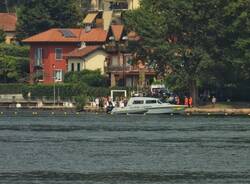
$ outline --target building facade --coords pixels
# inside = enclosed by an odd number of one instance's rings
[[[5,42],[8,44],[15,42],[16,30],[16,25],[17,19],[16,14],[10,13],[0,13],[0,29],[4,31],[5,35]]]
[[[155,71],[151,68],[145,65],[143,61],[132,62],[133,56],[128,50],[128,41],[137,41],[141,38],[134,32],[127,33],[125,30],[124,25],[113,22],[113,11],[90,11],[83,21],[84,28],[74,29],[51,29],[42,33],[33,36],[22,41],[31,46],[30,53],[30,66],[31,82],[38,82],[48,84],[56,82],[62,82],[64,74],[67,72],[81,71],[86,69],[91,70],[100,70],[102,74],[109,76],[111,86],[143,87],[150,84],[150,82],[156,75]],[[135,1],[125,1],[128,2],[137,2]],[[106,2],[111,2],[107,0]]]
[[[30,51],[30,82],[38,82],[48,84],[56,82],[62,82],[64,74],[68,71],[68,54],[78,49],[83,45],[103,45],[106,41],[107,36],[107,32],[102,29],[92,29],[87,31],[84,29],[51,29],[23,40],[23,43],[27,43],[31,46]]]

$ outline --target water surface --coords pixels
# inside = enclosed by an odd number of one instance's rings
[[[87,115],[58,117],[49,116],[45,117],[26,117],[18,116],[0,117],[0,183],[34,183],[38,184],[45,183],[57,184],[72,183],[91,183],[106,184],[115,183],[136,184],[153,183],[157,184],[168,183],[250,183],[250,118],[244,117],[199,117],[177,116],[120,116],[85,114]]]

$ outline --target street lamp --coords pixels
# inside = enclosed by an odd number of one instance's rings
[[[53,70],[52,74],[53,73],[52,79],[53,77],[53,98],[54,96],[53,101],[53,105],[55,106],[56,95],[55,86],[55,82],[56,78],[55,73],[55,64],[52,65]]]

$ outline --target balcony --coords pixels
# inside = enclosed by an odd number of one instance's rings
[[[134,65],[130,65],[126,64],[126,66],[119,65],[117,66],[111,65],[106,68],[106,70],[109,74],[109,72],[119,73],[123,72],[130,73],[139,73],[140,70],[144,70],[145,72],[146,73],[151,74],[155,74],[155,70],[152,68],[147,68],[149,67],[143,68],[138,67],[140,66]]]
[[[124,53],[127,52],[127,44],[125,43],[107,43],[105,46],[105,50],[108,52],[120,52]]]

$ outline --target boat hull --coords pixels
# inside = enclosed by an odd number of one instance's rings
[[[151,108],[147,109],[146,115],[147,114],[179,114],[184,113],[184,108],[181,108],[177,107],[179,108],[171,107],[164,107],[160,108]]]
[[[112,114],[144,114],[149,110],[143,109],[137,109],[133,108],[135,109],[120,108],[114,108],[111,113]]]

